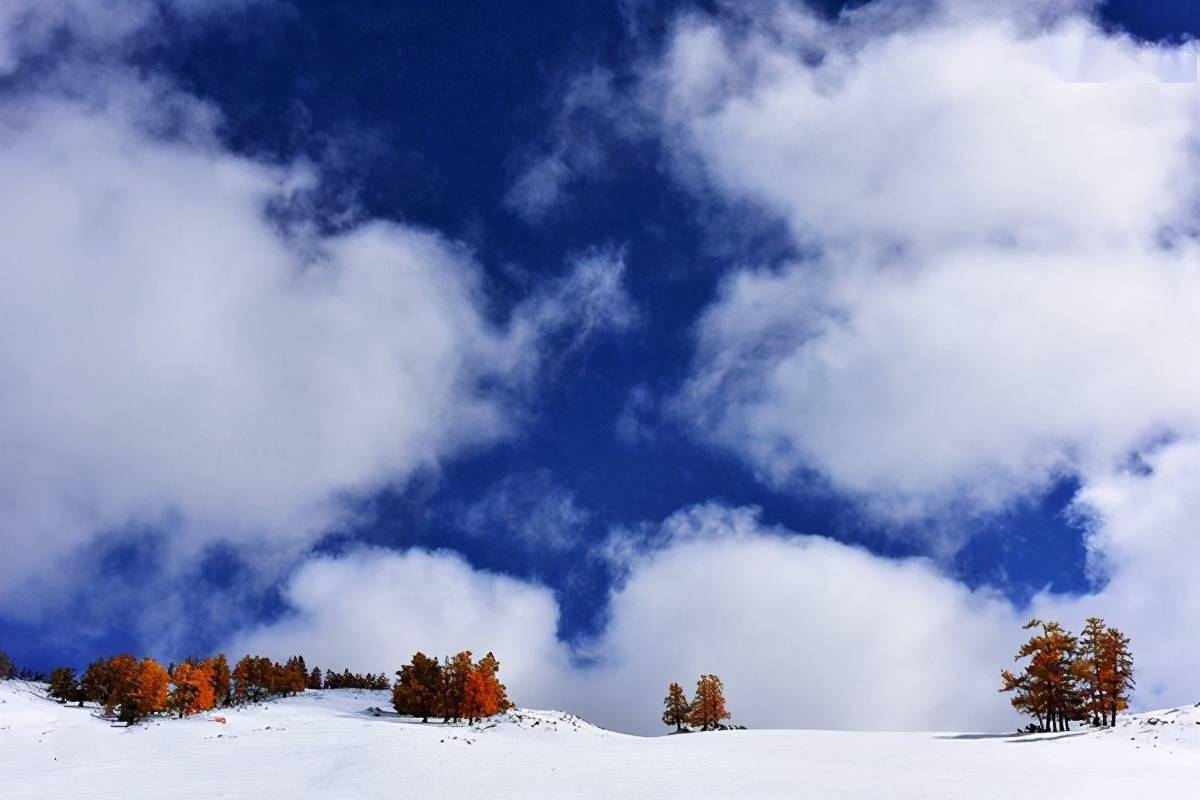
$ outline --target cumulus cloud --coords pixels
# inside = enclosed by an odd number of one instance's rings
[[[473,252],[433,231],[371,219],[330,233],[305,200],[322,176],[306,164],[267,165],[226,151],[218,140],[219,113],[160,78],[139,76],[119,64],[68,61],[34,82],[15,81],[0,99],[0,238],[5,244],[0,273],[0,520],[5,530],[6,557],[0,565],[0,592],[6,592],[106,531],[134,524],[164,528],[189,548],[221,540],[267,542],[274,554],[304,547],[338,517],[346,500],[404,480],[415,471],[513,432],[549,342],[566,339],[571,350],[600,331],[620,330],[633,320],[619,253],[589,253],[503,315],[492,308]],[[29,21],[73,5],[29,6],[5,36],[34,47]]]
[[[285,592],[295,611],[277,624],[246,633],[229,646],[232,651],[303,652],[312,660],[346,659],[356,669],[394,668],[417,650],[445,654],[465,647],[495,650],[504,665],[503,676],[519,704],[568,708],[609,727],[643,733],[658,732],[658,710],[669,681],[688,683],[702,672],[715,671],[725,680],[736,721],[756,727],[817,727],[906,729],[1008,727],[1016,721],[995,689],[998,666],[1007,663],[1020,633],[1012,608],[988,591],[971,592],[924,560],[893,561],[825,539],[762,526],[755,511],[707,505],[681,511],[652,532],[650,547],[640,539],[610,550],[623,555],[622,580],[611,596],[610,623],[598,639],[572,652],[555,638],[557,608],[548,589],[473,570],[455,556],[416,550],[403,554],[365,549],[340,559],[320,559],[305,565]]]
[[[551,590],[500,575],[476,570],[455,554],[414,550],[402,554],[385,550],[363,549],[338,558],[310,558],[291,578],[284,595],[294,611],[278,623],[242,634],[227,646],[230,653],[304,653],[307,662],[329,668],[392,673],[418,650],[437,657],[470,648],[479,658],[491,649],[501,660],[501,677],[514,695],[550,701],[544,682],[564,672],[567,653],[556,638],[558,608]]]
[[[676,408],[702,435],[729,447],[778,486],[817,472],[836,489],[860,496],[889,517],[914,518],[954,507],[993,509],[1061,474],[1111,469],[1136,449],[1166,433],[1192,435],[1198,386],[1183,344],[1197,335],[1194,228],[1195,48],[1191,45],[1151,46],[1103,29],[1066,5],[1030,4],[1036,15],[982,11],[977,4],[948,3],[924,13],[898,14],[899,3],[828,22],[787,3],[752,17],[682,17],[660,58],[645,71],[643,87],[681,181],[784,220],[809,259],[770,268],[750,266],[732,273],[697,327],[698,356]]]

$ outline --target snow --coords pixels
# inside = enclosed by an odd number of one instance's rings
[[[475,726],[427,724],[391,713],[388,692],[325,690],[243,708],[220,710],[182,720],[161,717],[128,730],[100,717],[95,708],[63,707],[44,698],[44,686],[17,681],[0,681],[0,796],[7,798],[131,797],[320,798],[701,798],[705,797],[796,798],[1122,798],[1162,791],[1193,797],[1200,772],[1200,709],[1188,707],[1125,717],[1115,729],[1026,736],[937,733],[876,733],[785,730],[728,731],[645,738],[606,731],[568,713],[520,709]]]

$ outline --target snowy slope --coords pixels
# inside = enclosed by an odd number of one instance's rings
[[[798,731],[735,731],[654,738],[633,737],[603,730],[567,713],[521,710],[476,727],[423,724],[391,714],[387,693],[346,690],[310,692],[298,697],[181,720],[162,719],[131,729],[113,726],[90,709],[63,707],[43,699],[40,685],[0,681],[0,796],[7,798],[128,797],[333,798],[686,798],[709,797],[770,798],[1124,798],[1165,791],[1176,797],[1194,796],[1200,776],[1200,709],[1187,708],[1130,717],[1114,730],[1019,737],[917,733],[865,733]]]

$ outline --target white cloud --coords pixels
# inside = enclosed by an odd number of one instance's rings
[[[1197,55],[1192,45],[1151,46],[1099,29],[1085,17],[1045,4],[1029,5],[1043,17],[981,11],[977,4],[952,3],[927,14],[856,13],[830,24],[785,3],[752,18],[684,17],[643,83],[644,105],[655,113],[681,179],[731,200],[751,203],[787,221],[797,243],[817,253],[813,258],[773,269],[747,267],[730,275],[698,327],[698,356],[675,408],[704,435],[737,453],[779,486],[813,470],[888,516],[923,516],[951,507],[995,508],[1063,473],[1086,475],[1118,465],[1129,452],[1164,434],[1195,435],[1200,387],[1185,344],[1197,336],[1193,228],[1196,86],[1174,83]]]
[[[493,650],[501,661],[501,678],[515,698],[530,705],[526,698],[551,699],[544,682],[565,670],[567,652],[555,638],[558,609],[551,591],[496,574],[473,570],[461,557],[449,553],[414,550],[401,554],[386,550],[362,549],[339,558],[314,558],[305,563],[290,580],[284,595],[295,611],[280,622],[240,635],[225,648],[232,654],[260,653],[272,655],[302,653],[309,664],[391,674],[419,650],[434,656],[449,655],[467,648],[479,656]]]
[[[1193,583],[1198,544],[1188,525],[1200,510],[1187,498],[1200,473],[1200,449],[1192,444],[1168,446],[1149,459],[1150,471],[1124,474],[1090,488],[1079,501],[1102,517],[1089,541],[1099,588],[1079,596],[1041,593],[1023,610],[988,588],[970,590],[926,559],[889,559],[825,538],[762,525],[757,510],[706,504],[684,509],[657,525],[614,534],[606,550],[620,579],[610,595],[606,627],[595,639],[570,648],[556,639],[557,605],[547,588],[472,569],[460,557],[443,552],[360,550],[341,558],[313,558],[293,576],[284,594],[294,610],[280,622],[244,632],[227,645],[230,653],[261,652],[277,658],[301,651],[309,661],[364,670],[395,669],[417,650],[443,655],[464,648],[496,651],[515,701],[530,707],[563,707],[611,728],[640,733],[664,732],[657,719],[667,684],[679,680],[687,689],[701,672],[717,672],[724,681],[735,722],[755,727],[1002,731],[1018,727],[1019,719],[999,690],[999,669],[1010,666],[1029,617],[1054,618],[1077,630],[1088,616],[1101,615],[1132,636],[1138,686],[1133,705],[1142,710],[1192,702],[1200,688],[1200,647],[1180,635],[1200,611]]]
[[[634,321],[619,253],[585,253],[559,278],[537,288],[497,325],[472,251],[430,230],[372,220],[329,234],[306,208],[306,194],[322,177],[306,164],[268,165],[224,151],[215,133],[220,114],[158,77],[139,78],[118,64],[67,60],[31,88],[19,81],[0,100],[0,240],[3,244],[0,304],[0,516],[6,552],[0,567],[0,593],[9,593],[105,531],[131,524],[162,526],[182,542],[181,554],[216,540],[253,543],[282,556],[308,544],[339,516],[345,500],[396,483],[465,449],[509,435],[517,425],[551,339],[569,337],[568,351],[599,332],[624,329]]]
[[[986,591],[970,592],[923,560],[893,561],[825,539],[763,528],[753,511],[700,505],[665,521],[652,549],[636,552],[624,566],[627,577],[611,598],[610,621],[603,634],[584,648],[596,663],[572,667],[567,648],[555,640],[556,607],[548,590],[471,569],[454,555],[413,551],[403,554],[364,550],[342,559],[317,559],[299,570],[285,593],[297,612],[278,624],[247,633],[230,645],[232,652],[261,651],[277,657],[295,651],[322,663],[344,659],[356,669],[395,668],[418,649],[442,654],[466,647],[497,652],[514,699],[523,705],[565,707],[610,727],[637,732],[659,732],[658,716],[667,685],[676,679],[689,686],[700,672],[715,671],[723,677],[737,722],[755,727],[821,727],[910,729],[1011,727],[1017,721],[996,689],[998,669],[1007,664],[1022,632],[1010,607]]]

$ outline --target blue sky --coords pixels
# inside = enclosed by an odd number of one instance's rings
[[[1121,597],[1139,595],[1157,573],[1122,544],[1132,505],[1177,506],[1166,476],[1192,440],[1188,379],[1155,383],[1093,323],[1191,246],[1192,224],[1168,179],[1188,157],[1175,135],[1190,99],[1141,109],[1122,81],[1169,85],[1200,14],[1182,2],[1022,3],[1000,12],[969,2],[733,6],[666,2],[490,4],[223,0],[115,3],[61,1],[0,14],[0,146],[23,177],[2,195],[4,209],[33,208],[8,263],[25,315],[0,330],[9,371],[0,516],[15,560],[0,576],[0,649],[41,670],[125,649],[174,658],[217,648],[294,646],[322,665],[328,652],[362,670],[394,669],[392,653],[443,645],[388,611],[461,581],[482,606],[441,605],[448,622],[515,614],[502,631],[549,625],[534,640],[556,666],[518,664],[517,684],[540,701],[587,705],[578,686],[645,682],[647,696],[727,649],[771,645],[735,637],[670,663],[629,669],[636,591],[689,547],[768,547],[852,545],[838,556],[887,576],[919,571],[935,608],[1004,625],[1038,612],[1128,614],[1136,639],[1158,636]],[[1068,122],[1040,106],[949,74],[945,96],[878,77],[871,68],[920,71],[980,36],[980,76],[1026,50],[1117,87]],[[764,578],[748,560],[745,573],[692,588],[733,598],[714,613],[776,615],[789,643],[808,638],[788,628],[796,602],[827,608],[860,584],[851,571],[801,564],[786,593],[757,606],[736,596]],[[347,614],[379,615],[389,642],[329,642],[321,584],[382,587]],[[998,308],[994,351],[951,352],[975,335],[952,307],[974,290],[985,313]],[[1098,278],[1074,268],[1099,240],[1149,263]],[[824,111],[788,77],[840,66],[847,87]],[[890,724],[954,723],[953,698],[930,690],[928,702]],[[1146,347],[1191,333],[1169,310],[1150,308]],[[983,282],[932,286],[948,262],[994,262]],[[1152,662],[1146,697],[1176,697],[1197,688]],[[1021,292],[1026,280],[1044,281],[1046,302],[1083,309],[1048,319]],[[751,723],[773,723],[769,693],[744,688]],[[82,201],[70,214],[54,195],[27,204],[30,188],[46,184]],[[864,719],[818,710],[805,723],[862,727]],[[1001,167],[960,186],[951,177],[991,157]],[[1114,123],[1130,125],[1130,136],[1072,149]],[[929,291],[907,296],[903,275],[932,276]],[[1116,156],[1135,163],[1110,181],[1101,178]],[[612,723],[639,729],[635,711],[622,709]],[[926,314],[892,329],[901,306]],[[1114,575],[1147,582],[1108,590]],[[924,114],[944,107],[945,129]],[[1117,314],[1116,331],[1141,328]]]

